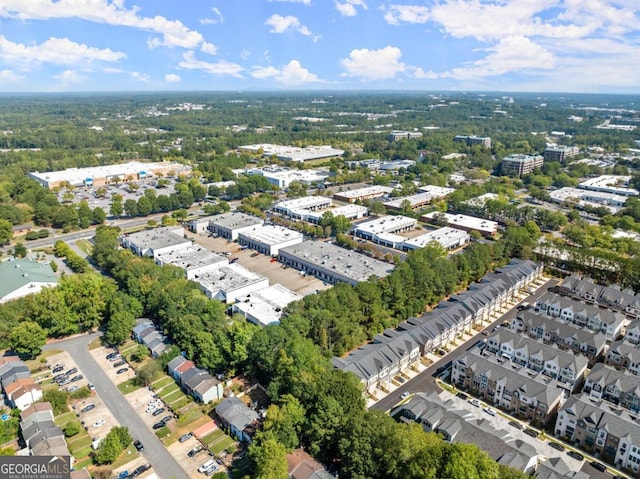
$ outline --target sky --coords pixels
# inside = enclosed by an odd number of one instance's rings
[[[346,90],[497,91],[603,93],[640,93],[640,0],[157,0],[0,0],[0,92],[201,91]]]

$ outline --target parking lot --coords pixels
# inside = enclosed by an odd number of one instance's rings
[[[175,421],[173,418],[173,413],[161,400],[155,393],[147,388],[140,388],[124,396],[127,400],[149,428],[153,430],[153,425],[157,423],[164,418],[170,416],[172,419],[165,424],[173,431]]]
[[[117,385],[134,377],[135,377],[135,371],[128,365],[124,359],[118,359],[111,361],[106,358],[109,354],[114,353],[113,349],[101,346],[90,351],[91,354],[110,379]],[[127,371],[120,373],[117,372],[123,369],[128,367]]]
[[[114,426],[119,426],[119,424],[99,396],[95,394],[85,399],[79,400],[71,404],[71,407],[78,419],[93,439],[103,439]]]
[[[189,237],[194,238],[197,243],[214,252],[221,253],[226,252],[230,253],[227,257],[231,260],[238,257],[238,263],[251,271],[269,278],[270,284],[279,284],[299,294],[303,295],[314,293],[319,290],[324,290],[330,288],[331,284],[326,284],[322,281],[310,275],[301,275],[297,270],[287,267],[276,261],[272,261],[271,257],[267,255],[261,254],[256,255],[254,250],[248,249],[242,250],[240,245],[234,242],[229,242],[225,239],[220,237],[215,238],[204,235],[196,235],[191,233],[187,233]]]
[[[88,381],[84,376],[81,369],[74,362],[67,352],[63,351],[52,355],[47,358],[47,366],[49,370],[35,376],[35,380],[39,382],[44,382],[48,384],[50,380],[59,380],[56,384],[60,384],[59,389],[64,391],[71,392],[88,385]]]

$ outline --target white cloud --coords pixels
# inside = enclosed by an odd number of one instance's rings
[[[365,80],[377,80],[393,78],[399,73],[404,72],[406,68],[405,64],[399,61],[402,53],[398,47],[387,46],[379,50],[357,49],[351,51],[348,58],[342,59],[341,62],[346,70],[345,76],[355,76],[360,77]]]
[[[0,71],[0,82],[7,83],[16,83],[21,81],[25,79],[25,76],[17,73],[11,70],[5,69]]]
[[[296,31],[301,34],[307,36],[311,35],[311,31],[306,26],[302,25],[297,17],[293,16],[283,16],[276,14],[274,14],[265,21],[265,25],[271,26],[273,28],[269,32],[281,34],[284,33],[288,30]]]
[[[146,83],[150,81],[151,79],[149,75],[144,73],[136,72],[131,72],[131,77],[142,82]]]
[[[0,57],[5,63],[18,64],[24,67],[26,63],[49,63],[61,65],[85,65],[94,61],[109,62],[116,62],[127,57],[124,52],[115,52],[110,49],[100,49],[77,43],[65,38],[51,38],[38,45],[29,46],[9,41],[4,36],[0,34]]]
[[[310,72],[300,64],[299,60],[292,60],[280,69],[272,66],[263,67],[259,66],[254,67],[250,74],[255,78],[263,79],[268,78],[273,78],[278,82],[286,86],[300,86],[321,81],[316,74]]]
[[[57,75],[54,75],[54,79],[58,81],[58,87],[66,87],[70,85],[81,83],[89,78],[81,74],[74,70],[66,70]]]
[[[244,60],[246,60],[251,56],[251,52],[249,50],[245,49],[243,49],[240,53],[240,58]]]
[[[201,46],[201,51],[204,53],[211,55],[216,55],[217,53],[217,46],[211,43],[207,42],[203,42]]]
[[[181,77],[176,74],[166,74],[164,77],[164,81],[170,83],[176,83],[181,81]]]
[[[277,2],[296,3],[300,3],[306,5],[311,5],[311,0],[269,0],[269,2]]]
[[[395,25],[402,23],[420,24],[425,23],[429,20],[429,8],[425,6],[415,5],[394,5],[389,6],[384,16],[385,20],[390,24]]]
[[[189,29],[181,22],[177,20],[169,20],[163,16],[143,17],[138,15],[139,8],[125,9],[122,0],[110,2],[105,0],[3,0],[0,4],[0,17],[18,18],[24,20],[44,20],[56,18],[78,18],[96,23],[130,27],[153,32],[159,34],[162,38],[156,38],[147,43],[152,47],[163,46],[172,47],[194,48],[204,40],[199,32]]]
[[[224,18],[220,11],[217,7],[213,7],[212,10],[215,16],[214,18],[205,18],[200,20],[200,23],[205,25],[212,24],[216,24],[224,22]]]
[[[555,64],[553,55],[547,50],[525,37],[512,37],[502,40],[496,45],[487,49],[492,53],[481,59],[473,62],[468,66],[453,69],[449,72],[442,75],[444,77],[450,77],[460,80],[497,76],[514,71],[539,71],[553,68]]]
[[[225,61],[219,61],[214,63],[197,60],[193,51],[188,51],[183,53],[183,60],[179,62],[179,66],[186,69],[201,70],[211,74],[222,75],[228,75],[239,78],[243,77],[240,73],[244,70],[243,67],[237,64]]]
[[[344,1],[335,0],[335,6],[336,8],[342,16],[356,16],[358,13],[356,7],[360,7],[367,11],[367,7],[368,8],[364,0],[342,0]]]

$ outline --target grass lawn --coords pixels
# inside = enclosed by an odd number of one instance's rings
[[[193,407],[192,407],[180,413],[177,423],[179,427],[185,426],[197,421],[205,415],[202,412],[199,407],[197,407],[194,402]],[[197,428],[200,424],[196,426]]]
[[[78,462],[75,462],[73,466],[75,470],[79,470],[83,469],[92,465],[92,458],[88,458]]]
[[[201,439],[208,446],[218,441],[223,437],[226,435],[222,429],[216,429]]]
[[[125,395],[141,388],[142,386],[138,384],[136,384],[136,379],[138,378],[132,378],[120,384],[119,383],[118,388],[123,395]]]
[[[172,403],[171,406],[174,411],[178,411],[192,403],[192,401],[189,397],[185,396],[183,397],[185,398],[180,398]]]
[[[120,467],[124,465],[138,457],[138,453],[136,449],[130,444],[129,447],[123,451],[115,462],[109,466],[112,470]]]
[[[165,426],[159,429],[155,432],[156,436],[160,439],[162,439],[170,435],[171,433],[169,427]]]
[[[166,386],[170,384],[175,384],[175,381],[170,377],[166,375],[163,375],[163,376],[156,380],[151,384],[154,389],[157,390]]]
[[[180,398],[185,397],[184,393],[180,390],[176,390],[167,394],[164,393],[164,391],[160,393],[160,396],[163,400],[165,402],[171,405],[172,405],[173,402],[177,402]]]
[[[74,451],[80,450],[86,448],[90,448],[93,441],[92,437],[90,436],[88,432],[83,430],[82,432],[72,437],[67,439],[68,444],[71,452],[75,455]]]
[[[95,339],[89,343],[89,350],[92,350],[97,348],[103,346],[102,339],[103,338],[97,338]]]
[[[127,354],[133,353],[139,343],[135,342],[137,341],[130,340],[121,345],[118,349],[119,351],[123,356]]]
[[[70,412],[65,413],[56,417],[55,418],[55,422],[59,427],[63,429],[69,421],[70,421],[77,418],[76,417],[75,413],[70,411]]]
[[[167,396],[175,392],[175,391],[179,391],[179,386],[174,382],[171,384],[169,384],[161,388],[160,394],[164,396]]]
[[[228,448],[236,442],[231,438],[227,436],[224,437],[226,438],[224,438],[218,442],[210,446],[209,450],[214,454],[217,455]]]
[[[90,255],[93,249],[92,245],[90,241],[85,239],[77,239],[75,243],[85,254]]]

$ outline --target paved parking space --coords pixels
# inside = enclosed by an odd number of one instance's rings
[[[88,380],[84,376],[80,367],[77,366],[69,354],[65,351],[60,352],[52,355],[47,358],[47,367],[49,368],[49,372],[42,375],[43,379],[48,376],[46,379],[52,378],[60,374],[67,374],[68,382],[62,384],[58,389],[71,392],[80,388],[88,385]],[[58,369],[54,367],[58,365]],[[57,372],[53,372],[55,368]],[[70,381],[75,378],[77,380]]]
[[[182,466],[189,474],[192,478],[203,477],[203,474],[196,472],[199,466],[212,458],[208,453],[206,448],[196,454],[192,457],[187,456],[189,452],[201,444],[195,437],[193,437],[182,443],[177,441],[169,446],[168,450],[176,460],[180,462]]]
[[[74,402],[71,406],[78,419],[83,423],[89,434],[94,439],[103,439],[108,433],[112,427],[120,425],[111,413],[99,396],[94,393],[91,397]],[[89,411],[82,413],[83,409],[93,404],[95,407]]]
[[[152,428],[153,424],[157,422],[165,417],[173,414],[159,398],[154,398],[154,392],[149,390],[148,388],[142,388],[125,395],[125,397],[129,403],[139,415],[140,417],[149,428]],[[156,399],[160,401],[157,409],[162,408],[166,410],[160,414],[153,416],[153,411],[147,412],[147,410],[151,401],[155,401]],[[171,421],[167,425],[172,430]]]
[[[115,367],[113,366],[119,362],[124,361],[124,359],[120,359],[115,361],[110,361],[106,359],[107,355],[114,352],[114,349],[101,346],[97,348],[90,350],[90,353],[98,364],[105,372],[110,379],[117,385],[130,379],[135,377],[135,371],[131,366],[126,363]],[[129,368],[126,372],[119,374],[116,372],[122,368]]]

